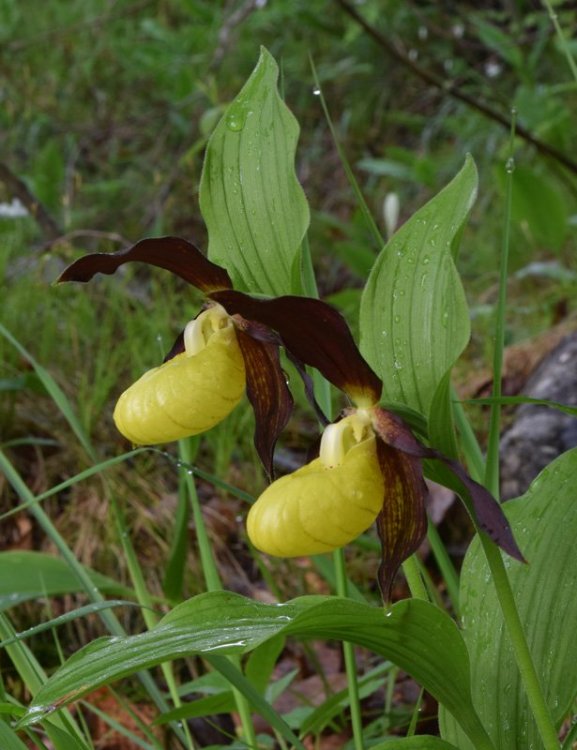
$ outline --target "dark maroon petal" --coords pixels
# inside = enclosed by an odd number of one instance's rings
[[[185,351],[184,338],[184,331],[182,331],[177,337],[170,350],[163,359],[163,363],[164,363]]]
[[[522,562],[526,561],[515,540],[512,530],[500,504],[485,487],[474,481],[459,462],[445,457],[436,451],[431,451],[431,457],[443,462],[465,488],[470,497],[472,505],[472,515],[478,525],[497,545],[512,557]]]
[[[320,423],[323,427],[327,426],[330,422],[317,401],[314,392],[314,384],[312,379],[306,370],[304,365],[299,359],[292,355],[290,351],[286,350],[287,357],[291,361],[300,377],[303,382],[306,397],[315,412]]]
[[[475,522],[503,550],[516,559],[524,562],[524,558],[518,547],[507,519],[500,505],[487,489],[472,479],[460,463],[443,455],[438,451],[425,446],[416,439],[407,426],[399,417],[381,408],[375,408],[374,413],[374,428],[383,441],[392,447],[408,455],[419,458],[435,459],[445,464],[457,479],[471,499],[471,508],[469,508]],[[456,491],[463,494],[457,486]]]
[[[378,571],[379,583],[384,602],[389,603],[394,578],[402,562],[417,550],[426,534],[427,526],[425,503],[428,491],[424,481],[420,459],[401,453],[377,438],[377,452],[385,486],[385,495],[382,509],[377,518],[377,528],[382,548],[382,561]]]
[[[393,413],[382,408],[378,407],[373,409],[373,425],[375,430],[385,443],[407,454],[420,458],[427,457],[429,449],[422,445],[413,434],[411,430],[401,418]]]
[[[286,377],[280,365],[278,348],[275,344],[259,341],[237,326],[237,337],[245,363],[247,395],[252,405],[255,415],[255,446],[269,479],[273,477],[273,455],[276,442],[292,413],[293,400],[286,382]]]
[[[285,348],[300,361],[319,370],[329,381],[349,395],[353,401],[362,405],[371,405],[378,402],[383,384],[360,354],[345,320],[338,311],[320,300],[294,296],[286,296],[268,300],[256,299],[242,293],[231,290],[213,292],[210,297],[224,306],[229,314],[239,314],[245,319],[259,322],[278,332]]]
[[[174,237],[143,239],[130,248],[113,253],[95,253],[83,256],[68,267],[59,277],[58,282],[71,281],[86,282],[92,279],[97,273],[112,274],[125,263],[135,261],[163,268],[173,273],[197,288],[207,293],[215,290],[232,288],[232,283],[226,270],[210,261],[193,245],[186,240]]]

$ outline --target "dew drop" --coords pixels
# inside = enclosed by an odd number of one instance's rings
[[[395,315],[394,318],[394,322],[398,324],[401,320],[401,316],[399,315]]]
[[[515,167],[515,163],[514,159],[512,157],[508,158],[506,162],[505,169],[508,174],[512,174],[514,171]]]
[[[430,257],[427,255],[425,255],[422,260],[422,264],[424,265],[428,265],[430,262]],[[432,242],[431,240],[431,244],[433,244]]]
[[[318,87],[314,87],[312,92],[314,96],[320,96],[321,92],[321,89]]]
[[[245,105],[241,102],[237,101],[230,107],[225,121],[228,129],[234,132],[240,132],[244,127],[248,113]]]

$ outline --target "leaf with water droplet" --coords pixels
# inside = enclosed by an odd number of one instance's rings
[[[302,597],[282,605],[263,604],[228,592],[213,592],[195,597],[175,607],[153,628],[137,635],[116,639],[100,638],[70,657],[41,687],[22,722],[23,726],[36,723],[57,706],[66,705],[99,686],[173,659],[185,658],[193,655],[238,654],[252,650],[272,638],[289,636],[306,639],[338,639],[356,643],[393,662],[410,674],[455,715],[474,742],[485,734],[472,705],[468,658],[461,635],[452,619],[440,608],[421,600],[405,600],[393,605],[385,614],[381,608],[344,598],[315,596]]]
[[[577,598],[574,593],[577,582],[577,514],[575,510],[575,476],[577,472],[577,448],[563,455],[541,473],[524,496],[506,502],[503,507],[529,565],[509,559],[508,574],[535,665],[555,725],[559,728],[577,697],[577,642],[574,625],[577,621]],[[543,746],[522,685],[510,640],[506,631],[487,563],[479,542],[475,540],[465,558],[461,575],[461,609],[466,622],[464,634],[472,661],[473,678],[472,682],[475,705],[497,749],[504,750]],[[442,736],[463,750],[471,750],[472,746],[449,716],[441,714]],[[506,721],[511,731],[505,732]]]
[[[278,66],[270,54],[263,48],[257,65],[240,93],[230,105],[209,140],[200,186],[200,207],[207,226],[209,238],[208,254],[211,259],[227,268],[237,288],[253,292],[277,296],[292,293],[293,271],[301,243],[309,223],[308,205],[303,191],[296,177],[294,165],[296,146],[299,130],[297,122],[279,95],[277,88]]]
[[[473,160],[468,156],[464,166],[452,182],[404,224],[382,251],[372,270],[362,295],[360,321],[362,353],[384,382],[383,396],[386,401],[406,405],[427,417],[437,388],[468,342],[470,330],[468,310],[464,293],[450,250],[456,251],[457,240],[476,195],[477,173]],[[404,342],[401,352],[395,344],[396,339]],[[389,337],[383,337],[382,330],[390,332]],[[402,371],[395,365],[402,361]],[[417,362],[426,364],[417,368]]]

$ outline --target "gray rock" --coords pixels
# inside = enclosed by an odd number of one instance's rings
[[[501,441],[501,493],[504,500],[523,494],[540,471],[559,455],[577,445],[577,419],[552,408],[538,405],[524,404],[518,408],[514,421],[504,434]],[[539,365],[522,390],[522,394],[533,398],[550,400],[571,406],[577,406],[577,332],[566,337]]]

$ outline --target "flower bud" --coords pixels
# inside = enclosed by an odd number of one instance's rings
[[[156,368],[149,370],[120,396],[114,412],[114,420],[119,431],[134,444],[154,444],[168,442],[207,431],[225,418],[241,400],[245,386],[245,371],[244,362],[230,318],[218,304],[208,309],[187,325],[184,335],[185,351]]]
[[[271,484],[252,507],[247,518],[247,531],[252,543],[263,552],[282,557],[309,555],[332,551],[353,540],[373,523],[383,506],[384,483],[376,451],[376,438],[365,415],[358,412],[325,429],[319,457],[295,472],[279,479]]]

